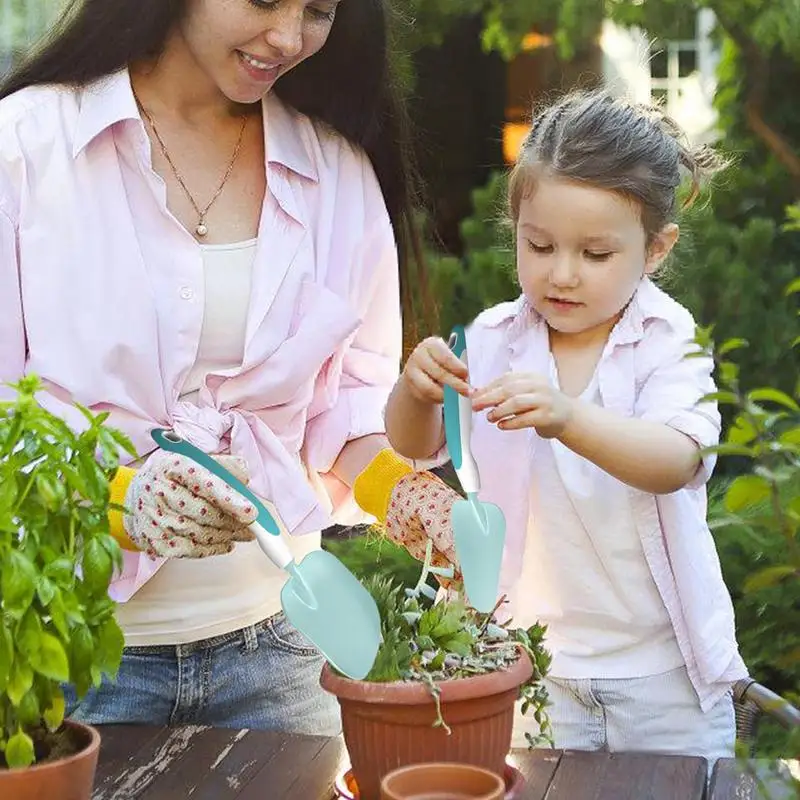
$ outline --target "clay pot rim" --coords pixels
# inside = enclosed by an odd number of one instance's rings
[[[86,758],[91,758],[95,751],[99,750],[101,739],[99,731],[92,726],[66,719],[62,722],[64,727],[80,730],[88,733],[89,742],[78,752],[63,758],[43,763],[35,763],[27,767],[10,769],[6,768],[0,769],[0,782],[4,775],[17,775],[22,773],[35,771],[40,773],[62,769],[67,765]]]
[[[370,703],[405,705],[416,705],[435,702],[427,685],[417,681],[371,682],[355,680],[336,674],[327,662],[323,666],[320,678],[321,687],[340,699]],[[460,701],[500,694],[520,685],[529,679],[533,672],[533,665],[527,653],[519,646],[519,657],[507,667],[488,673],[437,682],[442,703]]]

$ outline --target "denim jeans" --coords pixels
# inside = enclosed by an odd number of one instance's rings
[[[319,676],[324,660],[320,653],[279,613],[253,626],[205,640],[176,646],[150,646],[125,648],[120,669],[113,682],[105,678],[100,687],[92,689],[78,702],[73,687],[65,686],[66,712],[74,720],[96,725],[122,723],[161,725],[193,724],[336,736],[341,730],[338,701],[319,687]]]
[[[684,666],[659,675],[628,679],[570,679],[546,678],[545,683],[552,704],[548,711],[551,720],[556,747],[577,750],[606,750],[612,752],[647,752],[706,757],[711,767],[718,758],[734,756],[735,721],[732,697],[729,692],[706,712],[702,711]],[[515,712],[515,724],[512,746],[525,747],[524,731],[539,732],[532,716],[521,716],[519,703]]]

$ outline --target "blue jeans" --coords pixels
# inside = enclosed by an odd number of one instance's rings
[[[231,633],[184,645],[135,647],[125,648],[120,669],[114,681],[104,680],[100,687],[91,689],[79,702],[72,686],[65,687],[66,712],[72,719],[94,725],[125,723],[160,725],[198,724],[219,727],[244,728],[334,736],[341,731],[338,701],[319,687],[319,677],[324,659],[280,612],[257,624]]]

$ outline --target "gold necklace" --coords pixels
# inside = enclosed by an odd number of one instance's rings
[[[242,145],[245,128],[249,117],[244,115],[238,139],[230,162],[218,188],[208,204],[201,210],[190,193],[180,173],[171,158],[165,144],[158,131],[154,120],[143,106],[134,92],[134,98],[140,110],[147,120],[158,142],[163,155],[173,172],[179,184],[198,215],[198,223],[195,228],[195,233],[202,238],[208,234],[208,228],[206,224],[206,217],[209,210],[221,193],[232,171]]]

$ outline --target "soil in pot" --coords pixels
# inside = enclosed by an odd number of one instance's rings
[[[80,730],[67,726],[63,726],[58,730],[52,733],[43,727],[28,732],[33,740],[36,764],[41,764],[60,760],[79,753],[87,744],[86,738]],[[0,770],[8,768],[4,754],[0,752]]]
[[[35,747],[42,748],[43,759],[30,767],[17,769],[6,769],[4,761],[0,771],[0,798],[19,800],[91,800],[93,785],[100,745],[100,735],[94,728],[67,720],[55,735],[34,737]]]
[[[459,762],[484,768],[503,775],[506,756],[510,747],[515,702],[521,685],[530,678],[534,669],[527,655],[522,654],[509,668],[467,678],[460,678],[439,683],[442,716],[451,730],[450,736],[443,727],[434,727],[437,707],[428,687],[418,682],[377,683],[351,680],[337,674],[326,664],[319,679],[323,688],[337,696],[341,708],[343,733],[361,800],[379,800],[381,778],[400,767],[423,762]]]

